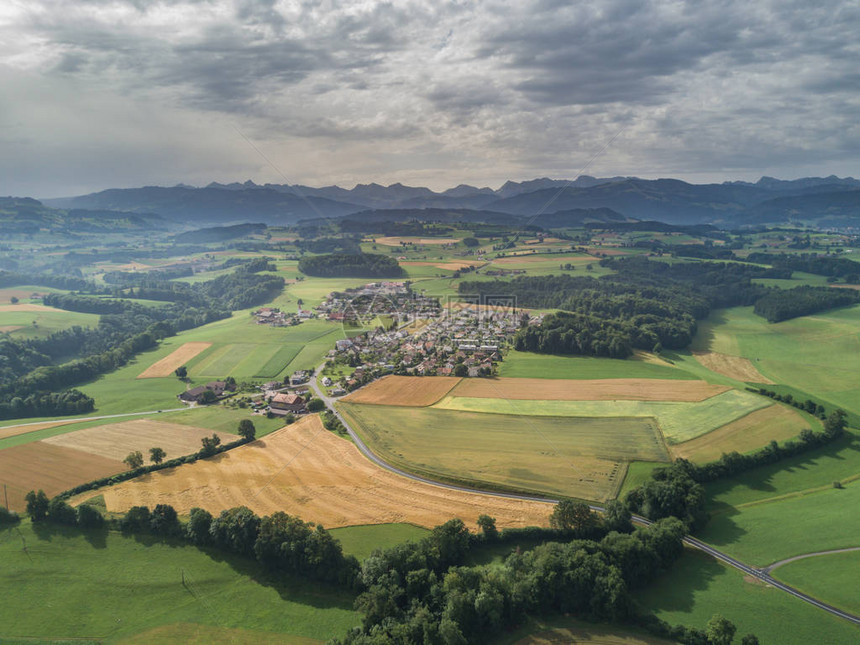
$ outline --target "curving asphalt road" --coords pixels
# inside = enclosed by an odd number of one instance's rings
[[[773,570],[786,564],[796,561],[808,558],[849,552],[860,551],[860,547],[847,547],[849,548],[844,548],[808,553],[792,557],[778,561],[764,568],[763,571],[769,574]]]
[[[403,470],[386,462],[371,451],[361,438],[351,427],[346,420],[333,405],[336,398],[328,396],[323,389],[319,387],[316,376],[323,369],[324,363],[317,368],[309,384],[318,397],[322,399],[343,425],[349,435],[361,452],[374,463],[382,468],[412,480],[456,491],[481,494],[511,499],[543,502],[553,504],[559,503],[557,499],[477,489],[433,480]],[[691,536],[685,536],[684,541],[685,545],[695,548],[740,571],[831,614],[860,626],[860,617],[832,606],[802,592],[771,577],[768,573],[773,566],[763,569],[757,569],[738,560]],[[646,518],[638,516],[632,517],[636,522],[647,525],[653,523]],[[603,506],[589,505],[593,510],[603,512]]]

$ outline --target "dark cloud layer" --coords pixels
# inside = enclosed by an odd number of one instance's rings
[[[656,0],[432,2],[360,2],[260,0],[125,2],[119,0],[36,0],[0,8],[0,123],[0,193],[55,195],[111,186],[253,178],[260,181],[297,181],[322,184],[377,180],[445,186],[465,181],[481,185],[540,175],[572,176],[614,136],[613,144],[597,158],[589,171],[616,175],[675,176],[696,180],[858,172],[860,132],[857,125],[860,6],[852,2],[681,2]],[[245,141],[246,135],[278,166],[276,171]]]

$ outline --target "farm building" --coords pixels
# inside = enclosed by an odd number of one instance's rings
[[[272,412],[276,414],[282,414],[302,412],[305,408],[305,401],[302,396],[292,393],[277,393],[272,398],[269,405]]]
[[[202,400],[206,391],[211,391],[219,398],[223,395],[226,390],[232,390],[235,386],[231,387],[225,381],[213,381],[201,386],[196,387],[185,391],[178,395],[179,400],[188,403],[197,403]]]

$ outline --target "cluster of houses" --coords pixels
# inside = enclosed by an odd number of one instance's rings
[[[300,309],[295,313],[286,313],[277,308],[264,307],[251,313],[256,319],[257,324],[263,325],[263,324],[275,327],[280,327],[295,326],[306,320],[317,316],[311,311]]]
[[[417,318],[439,316],[440,306],[438,299],[413,293],[407,283],[384,281],[372,283],[359,287],[329,294],[326,300],[315,308],[319,315],[331,321],[343,322],[347,324],[363,324],[379,316],[389,316],[396,317],[398,325]]]
[[[520,327],[529,324],[540,324],[543,316],[532,316],[512,309],[499,311],[473,306],[465,306],[459,309],[451,308],[437,318],[428,320],[425,326],[411,334],[403,329],[385,330],[378,328],[350,339],[338,340],[329,357],[335,361],[355,367],[354,373],[339,384],[347,390],[353,390],[385,374],[397,374],[427,376],[467,376],[472,377],[489,376],[496,373],[498,363],[503,360],[503,350]]]

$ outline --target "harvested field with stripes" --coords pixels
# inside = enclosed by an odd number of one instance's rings
[[[702,381],[691,380],[645,379],[554,380],[534,378],[497,378],[493,379],[465,379],[450,392],[451,396],[462,397],[532,400],[606,401],[618,400],[698,402],[720,394],[731,388]]]
[[[138,379],[166,377],[172,376],[177,368],[182,366],[205,350],[211,347],[212,343],[206,342],[187,342],[175,350],[170,354],[153,364],[138,376]]]
[[[0,450],[0,484],[6,484],[10,509],[21,511],[26,507],[24,496],[31,490],[43,489],[49,497],[80,484],[126,470],[126,466],[120,461],[63,446],[55,445],[40,441]]]
[[[455,386],[462,380],[458,377],[423,377],[390,375],[376,381],[352,393],[342,400],[351,403],[397,406],[420,407],[432,405],[444,397]]]
[[[810,428],[810,423],[797,412],[785,406],[775,404],[763,409],[758,410],[695,439],[673,446],[671,452],[676,457],[682,457],[695,462],[704,463],[719,459],[723,453],[734,451],[745,452],[763,447],[772,440],[781,441],[796,437],[804,428]]]
[[[140,451],[148,461],[148,450],[153,447],[161,447],[166,453],[168,459],[187,455],[198,451],[201,447],[201,439],[212,434],[211,430],[186,425],[142,419],[88,428],[44,439],[44,443],[72,448],[91,454],[121,461],[132,451]],[[223,444],[238,440],[238,436],[233,434],[217,432]]]
[[[414,481],[379,468],[363,456],[353,444],[324,429],[318,416],[306,417],[257,441],[212,458],[155,473],[78,496],[74,504],[101,493],[109,511],[124,511],[135,505],[171,504],[183,515],[196,506],[214,513],[243,504],[260,514],[284,511],[331,528],[344,526],[404,522],[431,527],[457,516],[474,529],[478,515],[485,513],[496,518],[499,527],[547,525],[552,508],[550,504],[506,499],[480,494],[455,491]]]
[[[668,461],[668,452],[656,423],[650,418],[573,418],[446,410],[435,407],[403,407],[353,404],[342,402],[337,407],[371,448],[388,462],[422,475],[475,486],[489,484],[506,489],[602,501],[614,498],[631,460]],[[482,399],[461,399],[450,397],[444,401],[479,401],[497,408],[506,401]]]
[[[715,352],[693,352],[694,357],[700,364],[714,372],[740,381],[770,384],[774,382],[762,375],[749,359]]]

